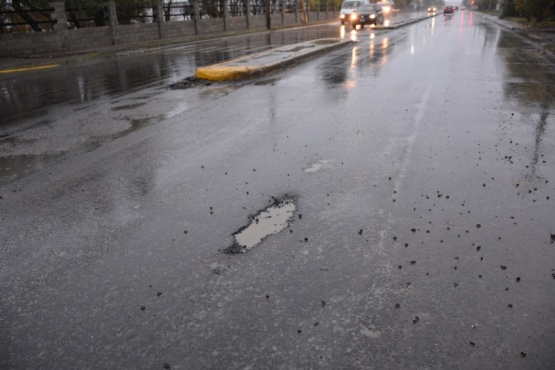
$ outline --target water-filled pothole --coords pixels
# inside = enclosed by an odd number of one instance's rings
[[[295,212],[296,208],[293,198],[287,197],[280,199],[274,198],[273,204],[251,217],[251,221],[248,226],[243,227],[233,234],[234,238],[234,244],[224,250],[225,253],[236,254],[246,252],[262,242],[267,236],[279,233],[288,226],[288,222]]]

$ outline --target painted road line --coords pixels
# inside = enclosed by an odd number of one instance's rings
[[[52,65],[48,65],[29,67],[24,67],[20,68],[8,69],[0,70],[0,74],[16,73],[21,72],[39,70],[54,68],[59,66],[59,64],[50,64]]]

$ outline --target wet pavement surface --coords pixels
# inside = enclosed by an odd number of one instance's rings
[[[93,101],[56,105],[54,109],[3,122],[0,155],[42,162],[26,173],[5,176],[0,187],[0,329],[0,368],[134,368],[138,369],[269,368],[391,369],[406,368],[461,368],[546,369],[555,367],[555,198],[554,63],[552,57],[538,51],[538,46],[472,12],[459,12],[453,17],[438,16],[395,31],[343,30],[357,44],[259,79],[174,90],[168,87],[193,73],[149,74],[146,85],[100,92]],[[247,253],[223,253],[260,216],[272,221]],[[277,200],[291,199],[291,209],[270,208]],[[115,81],[125,78],[114,71]]]
[[[154,50],[142,49],[112,52],[116,57],[106,58],[97,57],[87,60],[87,55],[52,60],[60,65],[53,69],[0,75],[0,171],[0,183],[9,182],[68,157],[97,148],[102,143],[111,141],[187,108],[195,100],[175,103],[166,96],[162,99],[166,105],[160,104],[159,96],[168,88],[177,89],[210,84],[193,79],[197,67],[209,65],[268,50],[279,46],[327,37],[350,37],[350,27],[340,27],[336,24],[325,25],[239,36],[199,43],[172,46]],[[119,112],[119,116],[110,118],[117,123],[108,125],[97,120],[98,110],[113,104],[110,110]],[[132,111],[135,115],[147,109],[152,112],[160,110],[165,113],[147,119],[130,117],[124,113]],[[410,13],[394,16],[395,24],[423,17],[423,13]],[[124,99],[131,100],[124,104],[117,104]],[[157,102],[154,108],[148,103]],[[28,143],[40,145],[19,145]],[[45,142],[51,143],[46,148]]]

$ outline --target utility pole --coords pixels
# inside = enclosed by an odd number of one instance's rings
[[[271,0],[266,0],[266,25],[268,30],[272,29],[271,28]]]

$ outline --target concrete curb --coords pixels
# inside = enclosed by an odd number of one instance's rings
[[[213,81],[222,81],[252,77],[254,77],[280,68],[285,67],[325,52],[353,44],[354,42],[350,40],[332,39],[319,39],[301,43],[283,46],[272,50],[250,55],[237,59],[210,66],[197,68],[196,73],[196,78]]]

